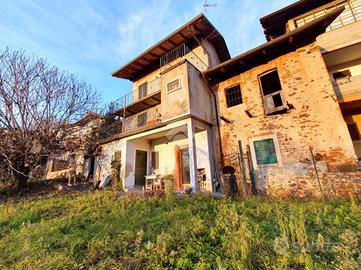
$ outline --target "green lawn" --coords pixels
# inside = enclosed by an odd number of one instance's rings
[[[171,268],[186,269],[361,269],[361,208],[354,200],[308,201],[282,200],[259,198],[240,200],[214,199],[202,196],[181,199],[133,198],[120,198],[113,192],[99,192],[90,194],[34,200],[0,205],[0,269],[167,269]]]

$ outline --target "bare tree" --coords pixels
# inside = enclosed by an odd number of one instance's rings
[[[57,67],[49,65],[45,59],[33,56],[28,56],[22,51],[11,51],[7,49],[0,52],[0,160],[2,167],[10,168],[19,185],[26,185],[30,173],[48,154],[59,150],[59,146],[67,134],[69,125],[80,117],[96,108],[98,99],[96,91],[89,85],[77,79],[75,75],[60,71]]]

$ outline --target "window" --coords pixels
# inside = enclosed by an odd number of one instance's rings
[[[138,114],[137,119],[137,127],[141,127],[146,125],[147,121],[147,114],[146,112],[144,113]]]
[[[151,154],[152,169],[159,169],[159,152],[155,151],[154,150]]]
[[[270,139],[258,140],[253,142],[255,151],[256,159],[257,164],[260,165],[273,164],[278,163],[276,151],[274,141],[272,138],[268,138]]]
[[[339,71],[332,73],[333,79],[335,80],[343,78],[351,77],[351,73],[349,69],[346,70],[340,71]]]
[[[147,82],[144,83],[140,85],[139,84],[138,91],[138,99],[141,99],[147,96]]]
[[[281,84],[277,70],[276,69],[259,76],[259,81],[263,96],[264,102],[265,111],[266,115],[284,112],[286,108],[286,104],[282,90]]]
[[[168,93],[181,88],[181,82],[180,78],[178,78],[168,83],[167,84],[167,91]]]
[[[360,139],[360,134],[357,126],[356,123],[350,123],[352,124],[347,124],[348,130],[350,134],[352,140],[355,141],[360,140],[361,138]]]
[[[226,89],[225,91],[227,106],[229,108],[237,105],[243,103],[242,98],[241,92],[240,85],[237,85]]]

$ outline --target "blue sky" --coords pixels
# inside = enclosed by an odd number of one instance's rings
[[[208,3],[217,3],[217,7],[208,8],[206,13],[203,9],[204,0],[74,0],[0,0],[0,49],[7,47],[11,49],[23,49],[30,54],[34,54],[47,58],[50,63],[76,74],[81,79],[94,86],[101,94],[103,103],[107,103],[118,98],[131,90],[131,84],[127,81],[112,77],[111,73],[200,13],[203,12],[222,34],[226,41],[232,57],[237,55],[265,41],[259,22],[259,18],[267,14],[291,3],[296,0],[208,0]]]

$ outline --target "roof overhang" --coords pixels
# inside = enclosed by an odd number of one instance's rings
[[[260,21],[261,24],[264,29],[264,33],[268,41],[275,37],[283,35],[286,31],[286,24],[289,20],[308,12],[312,10],[334,1],[335,0],[301,0],[272,13],[261,18]]]
[[[211,84],[215,84],[237,75],[259,65],[264,64],[273,59],[311,43],[314,42],[319,35],[325,32],[327,27],[339,16],[345,7],[341,7],[309,23],[302,27],[296,29],[244,53],[239,55],[204,72],[203,71],[204,78]]]
[[[156,44],[128,63],[116,71],[112,73],[112,76],[133,81],[151,71],[159,67],[159,59],[166,54],[182,44],[190,41],[206,39],[214,45],[220,60],[222,62],[231,58],[226,44],[223,37],[218,31],[202,13],[190,21]]]

